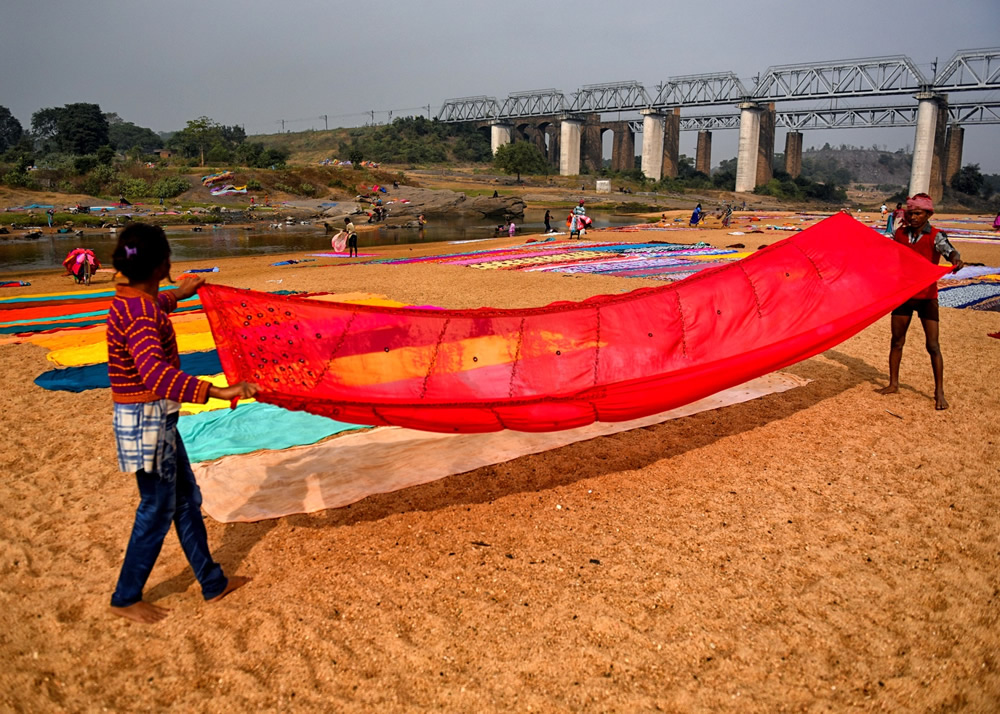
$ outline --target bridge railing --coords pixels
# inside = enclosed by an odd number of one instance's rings
[[[954,55],[935,78],[934,85],[935,90],[980,89],[994,89],[1000,86],[1000,48],[974,50],[961,50]]]
[[[904,56],[892,56],[875,58],[778,66],[769,67],[761,77],[752,94],[753,99],[781,100],[871,96],[906,93],[918,91],[929,84],[912,60]]]
[[[437,119],[445,122],[497,120],[575,112],[590,113],[737,104],[742,101],[790,101],[857,98],[912,94],[922,91],[957,92],[1000,89],[1000,48],[958,51],[931,82],[920,71],[911,59],[902,55],[894,56],[775,66],[769,67],[756,81],[751,92],[733,72],[676,76],[660,84],[652,101],[642,83],[634,81],[586,85],[574,94],[571,104],[560,90],[550,89],[511,93],[502,103],[493,97],[479,96],[445,100]]]
[[[672,77],[657,86],[657,94],[651,105],[656,108],[686,106],[699,106],[738,103],[749,94],[746,88],[738,77],[733,72],[724,72]]]
[[[575,93],[570,112],[631,111],[648,108],[651,102],[649,97],[643,85],[636,81],[618,82],[586,85]]]
[[[566,99],[563,93],[555,89],[544,89],[513,93],[509,95],[500,108],[498,118],[509,118],[541,116],[560,114],[566,111]]]

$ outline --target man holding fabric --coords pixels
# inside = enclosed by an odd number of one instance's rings
[[[878,391],[882,394],[897,394],[899,385],[899,369],[907,331],[915,310],[920,319],[925,335],[927,351],[930,355],[935,385],[935,405],[937,410],[947,409],[949,405],[945,397],[943,387],[943,361],[939,344],[939,312],[937,283],[914,295],[891,313],[891,346],[889,358],[889,385]],[[923,192],[907,199],[904,223],[893,233],[893,240],[911,248],[936,265],[943,255],[954,267],[952,272],[956,272],[964,266],[961,256],[948,240],[947,235],[928,222],[934,211],[933,202],[930,196]]]

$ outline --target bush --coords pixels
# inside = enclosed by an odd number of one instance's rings
[[[88,175],[79,183],[79,192],[96,197],[102,191],[102,184],[92,175]]]
[[[99,165],[92,171],[90,175],[103,186],[111,183],[118,179],[117,173],[113,167],[109,165]]]
[[[247,180],[246,185],[248,191],[259,191],[263,189],[262,184],[257,180],[252,178]]]
[[[117,190],[119,194],[128,198],[133,199],[150,195],[150,189],[149,185],[144,179],[134,178],[120,178],[117,183]]]
[[[294,194],[297,192],[294,188],[283,183],[275,183],[274,186],[274,190],[279,191],[286,193]]]
[[[316,191],[316,187],[309,183],[303,182],[299,188],[299,193],[307,196],[311,196],[315,195]]]
[[[74,161],[74,168],[77,174],[82,176],[87,174],[94,169],[98,164],[98,160],[94,155],[77,156]]]
[[[26,172],[12,170],[3,175],[3,183],[9,187],[26,188],[32,189],[38,187]]]
[[[155,197],[164,199],[176,197],[188,190],[190,186],[186,180],[176,176],[162,178],[155,182],[151,189],[151,195]]]

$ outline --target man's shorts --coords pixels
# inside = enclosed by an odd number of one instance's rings
[[[900,316],[911,317],[915,310],[918,316],[921,320],[926,320],[939,321],[939,304],[937,298],[922,299],[912,298],[893,310],[891,314],[895,316]]]

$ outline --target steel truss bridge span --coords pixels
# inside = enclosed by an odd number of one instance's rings
[[[442,122],[499,121],[567,113],[590,113],[672,109],[676,107],[731,105],[743,102],[766,102],[856,98],[913,94],[919,92],[943,93],[1000,89],[1000,48],[957,51],[933,79],[928,80],[909,57],[895,56],[776,66],[770,67],[758,76],[752,89],[748,89],[733,72],[677,76],[660,83],[652,99],[641,83],[632,81],[585,85],[568,99],[562,91],[552,89],[513,93],[502,101],[486,95],[445,100],[437,117]]]

